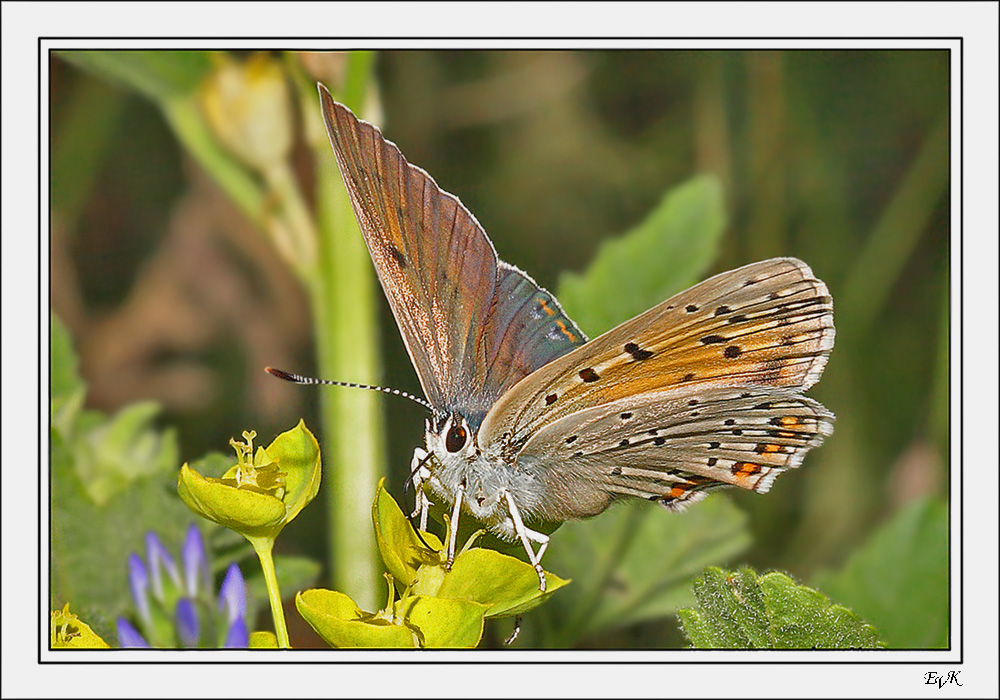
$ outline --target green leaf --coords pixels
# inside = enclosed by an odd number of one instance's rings
[[[418,537],[413,527],[391,495],[384,489],[384,478],[379,481],[375,499],[372,508],[372,515],[378,549],[386,568],[396,581],[405,587],[413,584],[418,569],[424,564],[440,563],[440,555],[428,549]],[[430,533],[423,533],[426,543],[439,552],[443,546],[439,539]]]
[[[721,187],[717,180],[709,176],[699,176],[667,192],[660,204],[641,224],[620,238],[603,243],[595,259],[584,274],[564,273],[560,279],[558,298],[563,306],[585,332],[595,336],[648,309],[701,280],[715,259],[726,220]]]
[[[313,589],[298,593],[295,600],[297,610],[324,641],[336,648],[411,648],[417,645],[415,633],[404,625],[394,623],[361,610],[350,597],[340,592],[321,589]]]
[[[119,83],[156,101],[164,101],[193,92],[212,68],[211,52],[201,51],[65,51],[57,53],[60,57],[97,76]]]
[[[572,576],[574,584],[539,610],[541,642],[546,647],[566,647],[608,629],[671,616],[682,606],[692,604],[691,584],[693,577],[710,564],[731,560],[750,545],[746,516],[723,495],[715,495],[679,514],[669,513],[657,505],[639,502],[619,505],[591,520],[567,522],[553,537],[545,556],[548,567]]]
[[[272,632],[266,631],[257,631],[250,634],[249,648],[254,649],[277,649],[278,647],[276,635]]]
[[[184,464],[178,477],[177,488],[181,499],[193,512],[206,519],[250,537],[275,538],[286,517],[286,507],[282,500],[272,495],[235,487],[214,479],[207,479]]]
[[[570,582],[550,573],[546,573],[546,592],[539,591],[539,577],[534,568],[525,562],[490,549],[472,548],[456,557],[451,570],[445,575],[437,596],[443,598],[452,598],[473,601],[486,605],[488,609],[487,618],[505,617],[524,613],[545,601],[556,591]]]
[[[71,335],[63,323],[54,313],[50,313],[50,364],[51,398],[54,399],[74,394],[85,387],[84,383],[78,374],[78,361],[74,349]]]
[[[815,585],[875,625],[890,648],[947,648],[949,629],[948,509],[945,501],[929,498],[911,503],[899,511],[890,521],[874,534],[864,547],[854,552],[840,571],[821,573],[814,578]]]
[[[176,478],[172,472],[138,477],[103,503],[96,502],[89,495],[75,468],[78,452],[54,431],[51,438],[52,453],[51,476],[51,606],[56,607],[70,601],[76,609],[89,611],[98,610],[108,621],[131,610],[133,605],[129,589],[127,559],[131,552],[145,556],[145,534],[151,530],[156,531],[169,551],[180,551],[187,527],[195,518],[177,496],[174,485]]]
[[[484,625],[484,617],[488,606],[470,601],[424,596],[411,596],[396,603],[396,616],[404,619],[409,627],[416,629],[421,648],[475,648],[481,639]]]
[[[155,402],[141,402],[125,406],[113,417],[109,419],[99,412],[91,411],[81,413],[73,434],[66,442],[72,453],[73,468],[84,487],[89,498],[98,505],[105,505],[115,496],[130,487],[134,480],[145,477],[166,474],[176,468],[179,452],[175,430],[169,429],[161,433],[154,430],[152,424],[161,409]]]
[[[874,628],[845,607],[833,603],[818,591],[797,584],[785,574],[774,572],[759,577],[747,567],[735,574],[715,567],[710,567],[695,581],[694,590],[698,605],[696,609],[681,609],[678,614],[685,632],[695,648],[756,649],[867,649],[885,647]]]
[[[267,455],[278,463],[278,468],[285,473],[285,484],[286,492],[283,500],[287,509],[284,525],[293,520],[304,507],[314,499],[320,486],[321,472],[320,450],[317,440],[305,425],[301,418],[296,427],[279,435],[266,449]]]
[[[67,441],[71,440],[77,429],[86,395],[86,386],[78,374],[78,360],[74,350],[71,336],[66,328],[55,314],[51,312],[50,317],[50,412],[53,428]]]

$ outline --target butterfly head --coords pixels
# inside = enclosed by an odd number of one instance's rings
[[[454,502],[459,490],[468,509],[475,517],[491,524],[506,513],[502,508],[502,493],[512,487],[507,470],[497,469],[497,464],[482,453],[477,441],[477,430],[461,413],[451,412],[426,421],[426,445],[433,458],[429,463],[432,474],[432,484]]]
[[[436,455],[439,460],[453,461],[473,459],[478,452],[475,433],[466,418],[456,412],[442,414],[426,421],[426,429],[425,438],[428,449]]]

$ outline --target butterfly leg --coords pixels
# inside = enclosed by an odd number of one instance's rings
[[[430,476],[430,470],[425,466],[431,453],[417,446],[411,459],[411,479],[415,492],[415,508],[409,517],[413,518],[419,514],[419,530],[427,532],[427,527],[429,507],[433,505],[423,488],[423,484]]]
[[[448,541],[448,551],[446,565],[446,569],[450,570],[455,558],[456,543],[460,510],[464,494],[465,486],[463,481],[456,490],[454,506],[450,522],[450,531]]]
[[[508,491],[503,491],[507,502],[510,516],[513,523],[513,529],[520,539],[528,555],[530,561],[538,574],[540,582],[539,588],[543,593],[546,589],[546,581],[545,574],[540,562],[549,542],[549,537],[545,534],[534,531],[525,526],[512,496]],[[533,551],[532,541],[541,544],[537,554]]]

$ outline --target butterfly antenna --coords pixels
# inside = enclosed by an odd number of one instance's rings
[[[386,387],[340,381],[320,379],[304,376],[266,366],[265,370],[272,375],[287,381],[304,385],[327,385],[370,390],[403,397],[423,406],[433,412],[434,410],[430,403],[423,399],[407,392],[400,390]]]

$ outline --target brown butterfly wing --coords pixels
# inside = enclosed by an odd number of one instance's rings
[[[595,515],[616,497],[629,496],[652,500],[675,510],[704,497],[709,490],[723,486],[733,486],[764,493],[781,472],[798,466],[807,452],[832,432],[833,415],[816,402],[786,388],[727,389],[702,385],[671,392],[652,392],[573,413],[542,428],[523,446],[518,461],[558,468],[534,470],[549,496],[532,515],[540,519],[558,521]],[[574,475],[570,484],[566,474]]]
[[[502,444],[507,457],[513,458],[526,442],[545,426],[574,413],[645,394],[660,393],[665,400],[675,393],[720,388],[794,388],[802,391],[818,381],[834,342],[832,300],[826,287],[803,262],[790,258],[776,258],[719,274],[675,296],[545,366],[505,394],[487,415],[479,434],[480,445]]]
[[[426,396],[440,413],[460,412],[476,426],[498,397],[528,373],[586,340],[563,312],[554,298],[520,271],[500,261],[481,226],[456,197],[440,189],[425,171],[408,163],[394,143],[385,139],[377,127],[359,119],[346,107],[334,101],[324,86],[319,86],[325,124],[355,213],[384,290]]]

